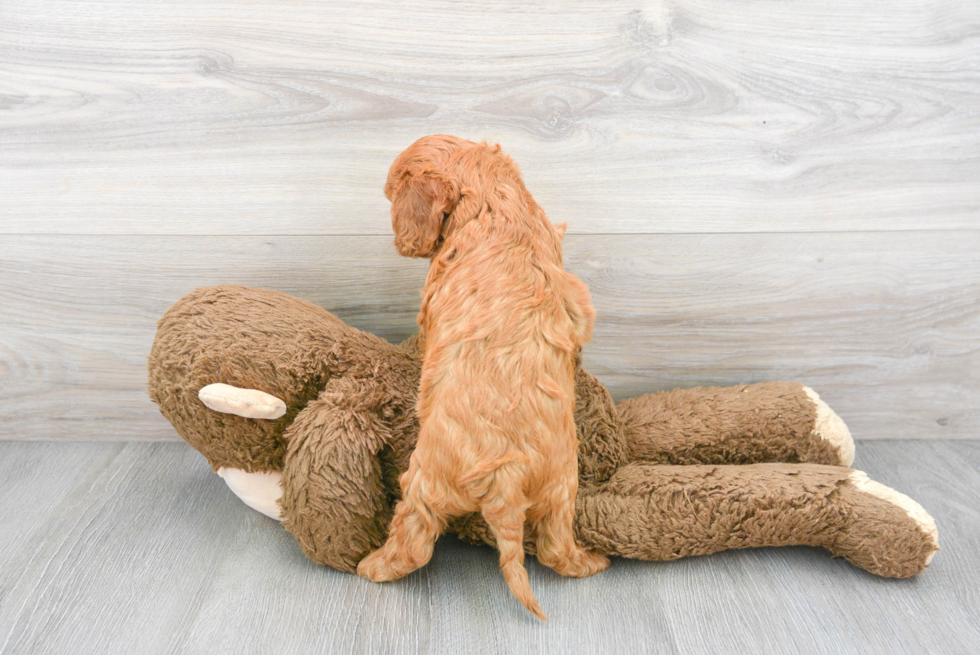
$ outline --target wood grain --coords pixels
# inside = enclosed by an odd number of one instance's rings
[[[595,337],[586,349],[586,366],[608,385],[616,399],[679,386],[722,385],[777,379],[799,380],[813,387],[838,411],[858,438],[975,438],[980,431],[980,231],[898,233],[573,236],[566,238],[566,266],[589,283],[598,315]],[[158,319],[174,301],[197,286],[231,283],[272,288],[318,303],[351,324],[397,342],[412,334],[427,263],[397,257],[389,237],[9,236],[0,252],[0,439],[172,439],[176,436],[145,395],[145,363]]]
[[[56,444],[0,442],[0,475],[15,482],[0,487],[0,653],[241,653],[245,652],[426,653],[495,653],[924,653],[968,654],[980,650],[980,512],[980,443],[973,441],[859,443],[857,464],[878,480],[913,496],[936,518],[942,547],[928,570],[913,580],[878,579],[819,549],[791,548],[738,551],[665,563],[616,560],[608,571],[586,580],[564,579],[529,559],[530,582],[552,621],[546,625],[530,617],[511,597],[499,573],[495,551],[443,538],[430,565],[401,581],[380,586],[312,563],[278,524],[240,504],[196,452],[182,444]]]
[[[381,186],[393,156],[420,135],[441,131],[502,142],[522,166],[531,190],[554,219],[569,222],[572,234],[976,229],[980,218],[980,54],[980,4],[966,0],[906,0],[889,3],[887,11],[872,1],[718,3],[707,0],[650,2],[592,0],[567,3],[413,1],[400,3],[344,2],[211,3],[176,0],[85,2],[4,0],[0,31],[0,234],[388,234],[390,229]]]

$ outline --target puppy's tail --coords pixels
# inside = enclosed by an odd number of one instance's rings
[[[543,621],[549,621],[537,601],[531,589],[527,571],[524,565],[524,556],[523,533],[525,514],[525,509],[519,507],[509,506],[496,511],[490,511],[484,506],[483,514],[495,537],[500,555],[500,566],[504,577],[512,593],[525,607]]]
[[[549,621],[538,603],[531,589],[527,572],[522,562],[518,561],[506,561],[501,553],[501,569],[505,579],[514,596],[530,611],[543,621]]]

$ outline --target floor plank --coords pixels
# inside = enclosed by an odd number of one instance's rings
[[[181,0],[114,0],[103,2],[5,0],[0,36],[0,233],[119,234],[387,234],[390,228],[381,187],[392,158],[418,136],[440,132],[501,142],[522,166],[533,194],[556,219],[570,222],[571,234],[884,230],[976,227],[980,197],[979,50],[980,8],[969,0],[904,0],[889,3],[888,12],[871,0],[722,3],[704,0],[637,3],[627,0],[588,0],[560,4],[423,0],[378,6],[361,2],[200,3]]]
[[[942,549],[924,575],[904,581],[877,578],[811,548],[759,549],[663,563],[618,560],[604,574],[585,580],[566,580],[530,560],[531,583],[552,621],[543,625],[521,609],[510,596],[498,570],[494,551],[443,538],[428,567],[395,584],[378,585],[310,563],[281,526],[239,504],[199,455],[183,444],[0,442],[0,473],[5,481],[0,496],[0,653],[210,652],[440,653],[466,651],[484,653],[686,653],[974,653],[980,646],[980,441],[882,441],[858,443],[857,467],[919,500],[936,517]]]
[[[971,438],[980,431],[980,257],[980,230],[926,233],[670,235],[567,237],[566,265],[589,284],[598,315],[595,336],[586,348],[586,366],[606,384],[617,399],[668,388],[732,384],[777,379],[799,380],[816,389],[861,438]],[[175,439],[174,433],[145,395],[145,364],[158,319],[174,301],[197,286],[232,283],[277,289],[323,305],[351,324],[396,341],[411,335],[427,264],[398,257],[388,237],[17,236],[5,238],[0,263],[0,439]]]

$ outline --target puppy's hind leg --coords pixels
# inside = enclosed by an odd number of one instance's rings
[[[356,573],[375,582],[383,582],[399,579],[428,563],[432,556],[435,542],[445,527],[445,519],[437,514],[423,498],[420,490],[423,486],[422,475],[416,466],[410,466],[403,484],[404,498],[396,505],[387,541],[383,546],[366,557],[358,565]]]
[[[577,478],[574,474],[551,482],[543,491],[534,507],[531,509],[532,519],[538,518],[536,539],[537,557],[539,561],[564,576],[573,577],[586,577],[606,569],[610,563],[609,558],[601,554],[588,551],[577,544],[574,538],[574,522],[575,498],[577,491]]]
[[[481,511],[495,538],[499,553],[501,570],[508,585],[514,596],[530,611],[544,621],[548,620],[536,599],[530,587],[528,575],[524,563],[524,555],[523,536],[526,511],[529,504],[522,498],[510,498],[499,494],[490,497],[484,502]]]

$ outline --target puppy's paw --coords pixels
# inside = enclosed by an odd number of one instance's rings
[[[372,553],[363,559],[358,565],[357,570],[357,574],[376,583],[392,581],[402,577],[394,572],[385,557],[384,549],[382,548]]]
[[[560,561],[557,565],[552,567],[557,572],[562,576],[581,578],[590,576],[600,572],[606,569],[610,566],[610,561],[607,556],[582,549],[578,549],[569,557]]]

